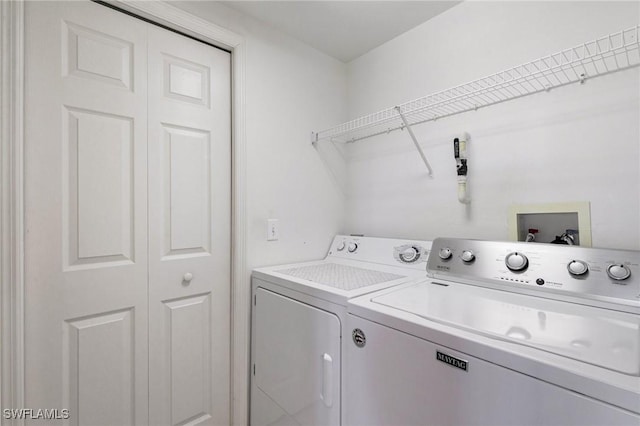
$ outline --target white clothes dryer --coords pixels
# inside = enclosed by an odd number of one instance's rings
[[[345,345],[349,367],[345,374],[345,425],[576,425],[640,425],[640,252],[598,249],[542,244],[445,239],[435,239],[428,263],[428,279],[377,292],[349,301],[347,327],[356,339]]]
[[[426,241],[344,236],[335,236],[325,260],[255,269],[252,275],[252,320],[250,421],[252,425],[341,425],[341,418],[344,353],[341,346],[348,299],[388,287],[402,284],[426,277],[426,261],[431,244]]]

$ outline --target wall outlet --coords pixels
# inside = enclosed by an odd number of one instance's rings
[[[279,233],[278,220],[276,219],[268,219],[267,224],[267,241],[274,241],[279,239]]]

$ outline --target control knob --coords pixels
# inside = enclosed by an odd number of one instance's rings
[[[337,247],[337,251],[342,251],[345,249],[345,245],[346,246],[344,241],[342,241]]]
[[[358,246],[358,244],[354,242],[351,243],[350,242],[347,248],[348,252],[353,253],[357,250]]]
[[[460,256],[463,262],[468,263],[470,263],[474,261],[475,259],[475,254],[470,250],[464,250],[461,254],[461,256]]]
[[[447,260],[451,258],[452,254],[452,252],[450,248],[446,247],[445,248],[441,248],[439,251],[439,257],[444,260]]]
[[[417,247],[413,246],[412,246],[405,249],[401,252],[398,255],[401,260],[402,261],[406,263],[410,263],[414,262],[420,258],[421,252]]]
[[[631,271],[626,265],[620,264],[612,264],[607,267],[606,271],[609,277],[615,280],[619,281],[626,280],[631,275]]]
[[[528,259],[524,254],[516,252],[512,252],[507,255],[505,259],[505,263],[508,269],[515,271],[521,271],[525,270],[528,266]]]
[[[579,260],[571,260],[567,265],[567,269],[570,274],[574,276],[580,276],[586,274],[589,270],[587,263],[583,261]]]

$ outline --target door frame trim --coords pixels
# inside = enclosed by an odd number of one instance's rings
[[[2,280],[0,288],[0,343],[2,347],[0,354],[0,402],[3,407],[24,407],[24,318],[23,314],[24,302],[24,211],[23,194],[24,100],[24,4],[22,0],[16,1],[0,2],[0,46],[2,54],[0,58],[0,86],[4,95],[1,100],[0,125],[0,167],[2,184],[0,200],[0,264]],[[23,421],[10,421],[1,416],[0,424],[23,424]]]
[[[0,61],[0,82],[3,94],[0,116],[0,170],[3,183],[0,200],[0,264],[2,271],[0,314],[0,341],[2,348],[0,355],[0,401],[3,407],[24,408],[24,400],[24,185],[23,181],[24,113],[24,0],[0,1],[0,16],[2,27],[0,34],[2,53]],[[241,425],[248,424],[249,378],[250,276],[246,262],[246,186],[245,57],[246,47],[244,38],[240,35],[161,1],[153,2],[131,2],[124,0],[109,0],[109,4],[230,51],[232,55],[232,197],[231,237],[232,245],[231,290],[230,392],[231,400],[230,415],[233,424]],[[1,416],[1,425],[18,425],[24,422],[6,420]]]

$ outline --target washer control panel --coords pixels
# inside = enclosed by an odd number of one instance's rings
[[[506,286],[511,289],[525,289],[566,295],[611,303],[619,303],[640,308],[640,251],[601,249],[562,245],[515,242],[501,242],[444,238],[434,240],[427,267],[430,276],[451,280],[460,279],[492,284],[502,287]]]

